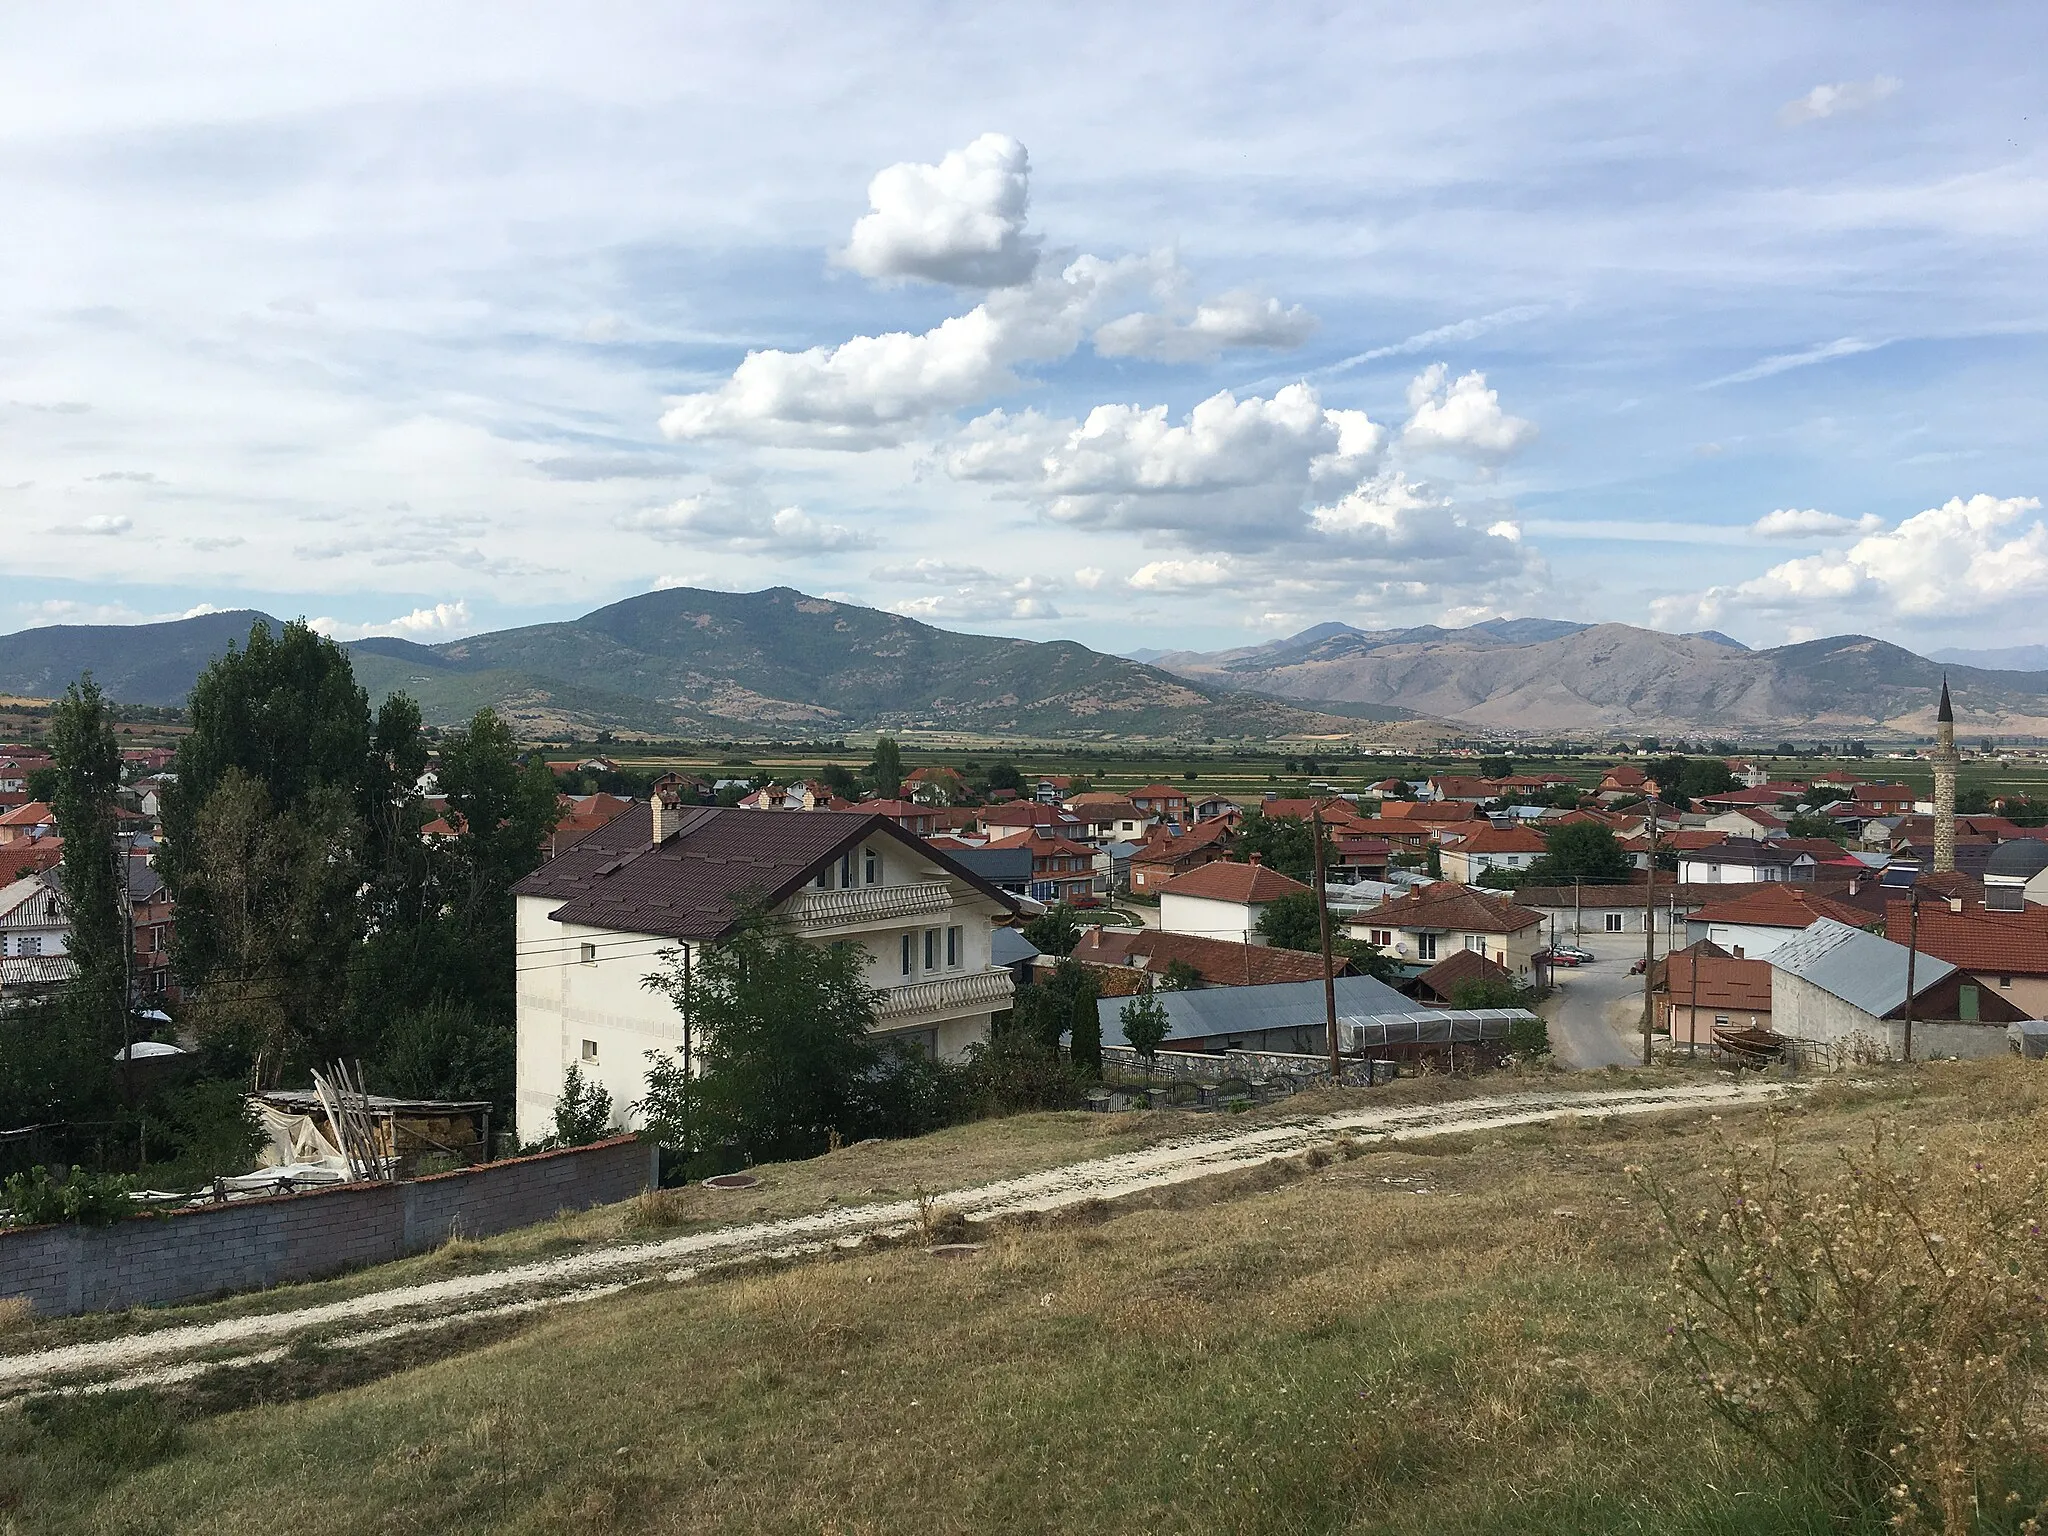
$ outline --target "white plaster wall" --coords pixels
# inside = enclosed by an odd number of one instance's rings
[[[633,1129],[641,1122],[630,1108],[645,1092],[646,1052],[680,1049],[683,1019],[665,995],[644,989],[643,978],[662,968],[662,952],[690,948],[678,941],[555,922],[547,915],[562,904],[560,897],[518,897],[516,910],[517,976],[516,1121],[522,1142],[548,1135],[565,1072],[573,1064],[612,1094],[614,1124]],[[866,953],[869,985],[889,987],[991,970],[993,919],[1005,914],[997,904],[892,839],[874,844],[882,854],[881,886],[948,880],[955,904],[947,911],[882,921],[857,931],[821,931],[818,942],[849,939]],[[972,1041],[987,1039],[991,1015],[984,1011],[937,1021],[916,1017],[882,1020],[876,1033],[935,1031],[937,1054],[956,1059]],[[952,925],[962,928],[959,964],[945,964],[944,930]],[[936,967],[925,968],[922,935],[927,928],[939,930]],[[912,934],[912,975],[901,973],[901,936]],[[595,1062],[581,1059],[586,1039],[598,1047]],[[595,961],[582,960],[581,944],[596,945]],[[855,857],[856,890],[863,871]]]
[[[1256,925],[1265,908],[1265,904],[1243,904],[1168,892],[1161,894],[1161,930],[1168,932],[1261,944],[1266,942],[1256,931]]]

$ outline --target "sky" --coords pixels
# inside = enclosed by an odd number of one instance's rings
[[[797,588],[964,629],[1120,649],[1241,646],[1333,619],[1368,628],[1528,615],[1724,631],[1754,646],[1860,631],[1923,649],[2048,642],[2047,148],[2042,133],[2048,6],[1847,4],[1335,6],[914,5],[381,5],[338,10],[245,5],[9,7],[0,29],[0,630],[255,607],[336,633],[434,640],[571,616],[657,587]]]

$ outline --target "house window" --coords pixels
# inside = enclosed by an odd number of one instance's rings
[[[39,935],[23,936],[20,942],[20,953],[25,955],[38,956],[42,953],[42,937]]]
[[[580,946],[580,962],[584,964],[593,964],[597,958],[597,948],[594,942],[583,942]]]
[[[1730,1020],[1729,1016],[1717,1015],[1714,1019],[1714,1023],[1715,1027],[1726,1027],[1730,1025]]]
[[[840,885],[841,889],[850,888],[854,885],[854,875],[853,854],[850,849],[841,855],[840,864]]]
[[[581,1060],[588,1062],[595,1062],[598,1058],[598,1047],[596,1042],[585,1038],[581,1043]]]
[[[1606,932],[1615,933],[1623,931],[1624,921],[1624,914],[1617,912],[1605,913],[1604,926]]]
[[[1479,953],[1483,957],[1486,952],[1486,941],[1484,935],[1474,934],[1465,934],[1463,948],[1468,951]]]
[[[1417,950],[1418,958],[1432,961],[1437,958],[1437,935],[1428,933],[1417,935]]]
[[[864,849],[863,864],[863,884],[874,885],[880,883],[881,871],[881,862],[879,852],[872,848]]]
[[[1379,948],[1387,948],[1392,942],[1392,931],[1381,929],[1371,929],[1369,936],[1369,940],[1372,945]]]
[[[956,969],[960,966],[963,934],[964,930],[959,925],[946,928],[946,962],[948,969]]]
[[[2010,988],[2012,984],[2012,977],[2009,975],[2001,975],[1998,979],[1998,986],[2001,988]]]
[[[813,882],[814,888],[821,889],[830,889],[830,870],[829,865],[820,869]]]
[[[929,929],[924,931],[923,946],[923,964],[925,970],[929,971],[938,969],[940,929]]]
[[[901,936],[900,945],[900,971],[903,976],[910,976],[913,972],[914,950],[913,952],[914,938],[912,934],[906,933]]]

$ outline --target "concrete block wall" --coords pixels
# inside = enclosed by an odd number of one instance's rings
[[[402,1183],[362,1184],[137,1217],[107,1228],[60,1226],[0,1232],[0,1298],[24,1296],[41,1315],[61,1315],[165,1303],[315,1278],[436,1248],[453,1236],[484,1237],[548,1219],[560,1211],[626,1200],[655,1184],[657,1149],[630,1137],[582,1148],[566,1149]]]

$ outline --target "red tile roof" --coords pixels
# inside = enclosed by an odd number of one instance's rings
[[[1319,980],[1323,971],[1319,954],[1155,930],[1122,930],[1097,927],[1089,930],[1072,956],[1085,963],[1121,966],[1141,962],[1146,970],[1162,974],[1176,959],[1192,966],[1207,986],[1231,986]],[[1338,975],[1348,974],[1349,962],[1339,959],[1335,968]]]
[[[0,817],[0,826],[30,826],[54,824],[54,813],[46,802],[35,800],[28,802]]]
[[[1521,827],[1501,828],[1489,825],[1460,836],[1456,843],[1448,845],[1447,851],[1471,854],[1545,853],[1549,844],[1540,833]]]
[[[1922,898],[1917,933],[1917,948],[1965,969],[2009,974],[2048,975],[2048,907],[2029,906],[2020,912],[1989,912],[1976,905],[1954,913],[1945,902],[1932,903]],[[1910,909],[1906,901],[1894,900],[1886,907],[1885,935],[1895,943],[1907,944],[1911,928]]]
[[[1544,922],[1542,915],[1503,896],[1493,896],[1478,889],[1446,881],[1413,890],[1350,919],[1354,926],[1385,926],[1415,929],[1497,933],[1519,933]]]
[[[1266,866],[1219,860],[1182,874],[1160,887],[1160,894],[1242,903],[1270,902],[1286,895],[1308,891],[1309,887]]]
[[[729,934],[747,902],[758,900],[773,908],[805,884],[822,865],[869,839],[896,841],[933,860],[953,876],[1014,912],[1016,901],[887,818],[864,813],[824,811],[773,815],[732,808],[694,807],[681,809],[660,846],[650,848],[651,808],[643,803],[587,836],[514,886],[514,893],[560,900],[549,916],[559,921],[682,939],[716,941]]]
[[[1823,916],[1856,928],[1869,927],[1873,915],[1800,885],[1771,881],[1750,884],[1730,900],[1700,908],[1688,919],[1693,922],[1804,929]]]
[[[1445,823],[1485,819],[1477,806],[1464,802],[1445,803],[1394,801],[1384,801],[1381,808],[1382,818],[1400,820]]]
[[[1446,1003],[1452,1002],[1456,988],[1462,983],[1473,981],[1514,983],[1515,977],[1509,971],[1475,950],[1460,949],[1451,953],[1415,977],[1414,987],[1417,997],[1431,996]]]

